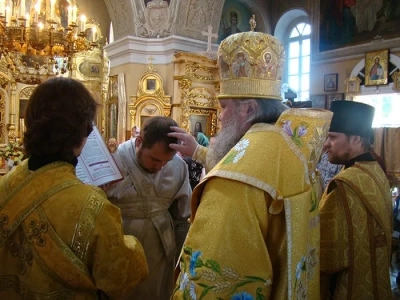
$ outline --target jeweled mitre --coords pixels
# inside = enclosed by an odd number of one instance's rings
[[[281,83],[284,65],[285,54],[284,49],[280,41],[276,38],[268,34],[264,33],[250,31],[231,35],[222,41],[218,50],[218,63],[220,70],[220,90],[219,99],[228,98],[264,98],[282,100],[281,95]]]

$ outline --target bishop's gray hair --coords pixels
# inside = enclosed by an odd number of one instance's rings
[[[248,103],[252,101],[255,101],[257,105],[257,109],[248,119],[246,123],[250,123],[252,125],[258,123],[263,123],[274,124],[278,119],[282,112],[289,108],[281,102],[283,101],[278,100],[264,99],[243,99],[237,101],[238,105]]]

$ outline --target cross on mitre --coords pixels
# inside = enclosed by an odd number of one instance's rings
[[[208,31],[203,31],[201,32],[203,36],[207,36],[208,39],[207,44],[207,53],[211,53],[211,42],[212,38],[217,38],[218,36],[215,32],[213,35],[212,30],[212,26],[210,25],[208,25]]]

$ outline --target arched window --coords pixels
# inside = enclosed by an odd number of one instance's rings
[[[310,62],[311,44],[310,40],[311,36],[311,26],[305,22],[298,22],[290,29],[286,44],[286,51],[287,63],[286,74],[283,82],[287,82],[290,88],[297,93],[297,101],[304,101],[309,100],[310,78]]]

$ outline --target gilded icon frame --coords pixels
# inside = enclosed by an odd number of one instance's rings
[[[361,79],[357,77],[352,77],[345,80],[346,88],[346,93],[351,94],[356,94],[360,92],[360,89]]]
[[[384,85],[388,84],[388,75],[389,53],[389,49],[380,50],[371,52],[365,53],[365,86],[371,86]]]
[[[399,70],[395,72],[394,72],[391,77],[392,77],[393,81],[393,89],[399,91],[400,91],[400,72]]]

